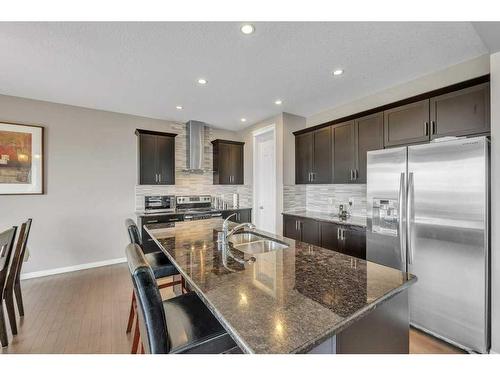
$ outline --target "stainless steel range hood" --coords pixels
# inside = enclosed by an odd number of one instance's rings
[[[203,172],[204,152],[205,128],[205,123],[198,121],[191,120],[186,123],[187,143],[187,159],[186,171],[199,172]]]

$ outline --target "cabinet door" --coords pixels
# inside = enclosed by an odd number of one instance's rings
[[[320,222],[320,246],[324,248],[332,250],[339,251],[339,240],[338,235],[339,225],[334,223]]]
[[[157,146],[158,168],[158,183],[162,185],[171,185],[175,184],[175,140],[173,137],[157,136]]]
[[[366,259],[366,229],[362,228],[344,227],[344,236],[343,252],[348,255],[356,257],[362,259]]]
[[[139,184],[144,185],[152,185],[158,183],[158,169],[157,146],[157,136],[153,135],[146,134],[142,134],[138,137],[139,141]]]
[[[335,125],[333,129],[333,150],[334,154],[333,158],[334,162],[333,172],[334,176],[333,182],[338,184],[351,183],[355,182],[354,180],[355,158],[355,139],[354,122],[352,121],[346,123]]]
[[[230,178],[231,184],[243,184],[243,146],[238,144],[229,144],[229,155],[231,167]]]
[[[301,234],[301,241],[311,244],[319,246],[319,222],[313,219],[299,218],[300,225],[299,223]]]
[[[367,183],[367,152],[374,150],[383,149],[383,112],[368,116],[355,120],[356,140],[356,148],[357,164],[355,178],[356,183]]]
[[[239,221],[243,223],[248,223],[252,222],[251,213],[251,209],[247,209],[243,210],[239,210]]]
[[[327,127],[318,130],[313,133],[313,167],[312,182],[318,184],[325,184],[332,183],[332,144],[331,127]]]
[[[231,154],[231,144],[221,143],[218,146],[218,162],[219,184],[231,184],[232,177],[233,167],[230,156]]]
[[[293,216],[283,215],[283,230],[284,236],[295,240],[300,240],[300,233],[298,229],[298,218]]]
[[[384,112],[384,146],[391,146],[415,143],[424,142],[428,141],[430,132],[429,125],[429,99],[421,101],[388,110]]]
[[[238,211],[234,211],[230,210],[231,211],[227,210],[229,211],[223,211],[222,214],[222,218],[225,219],[226,219],[230,216],[234,214],[236,214],[230,218],[229,221],[237,223],[239,223],[238,218]]]
[[[312,171],[313,157],[313,133],[304,133],[306,134],[297,135],[295,138],[295,184],[306,184],[310,182],[310,175]]]
[[[486,83],[447,94],[432,98],[430,101],[431,126],[431,138],[435,138],[445,136],[458,136],[482,133],[490,131],[490,83]]]

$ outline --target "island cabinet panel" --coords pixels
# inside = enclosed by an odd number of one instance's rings
[[[356,171],[354,177],[356,183],[361,183],[365,184],[367,181],[367,152],[369,151],[383,149],[383,112],[361,118],[355,120],[356,142],[356,154],[357,158],[356,167]]]
[[[355,181],[356,158],[355,151],[355,128],[353,120],[345,123],[334,125],[332,133],[333,137],[333,161],[334,165],[333,170],[333,182],[336,184],[341,184],[354,183]]]
[[[425,142],[429,141],[430,132],[429,125],[429,99],[420,101],[384,111],[384,146],[392,146],[408,144]]]
[[[176,134],[137,129],[136,134],[138,137],[138,171],[139,169],[138,181],[140,185],[171,185],[175,184],[175,138]]]
[[[233,210],[223,211],[222,214],[222,218],[225,219],[234,214],[236,214],[229,219],[229,221],[230,221],[238,223],[249,223],[252,221],[251,214],[251,209],[241,209],[237,210]]]
[[[212,141],[213,147],[213,184],[222,185],[239,185],[243,184],[244,176],[244,152],[243,154],[244,143],[240,142],[219,139]]]
[[[435,97],[430,99],[431,139],[444,136],[459,136],[490,132],[490,86],[488,82],[483,84]]]

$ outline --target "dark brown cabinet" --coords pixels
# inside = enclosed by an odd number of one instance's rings
[[[367,152],[369,151],[383,149],[383,113],[378,113],[361,118],[355,120],[356,158],[357,156],[354,178],[356,183],[367,183]]]
[[[233,210],[223,211],[222,214],[222,218],[225,219],[234,214],[236,214],[229,219],[229,221],[230,221],[238,223],[251,223],[252,221],[251,213],[251,209],[241,209],[237,210]]]
[[[333,182],[337,184],[355,183],[356,156],[355,153],[355,129],[353,120],[348,122],[334,125],[332,133],[333,133],[333,176],[334,174]]]
[[[213,148],[213,184],[222,185],[242,185],[244,180],[244,143],[240,142],[218,139],[213,141],[212,140]]]
[[[331,127],[326,127],[313,132],[296,137],[296,184],[324,184],[332,182],[332,146]]]
[[[420,101],[384,111],[384,146],[392,146],[416,143],[425,142],[429,140],[430,131],[429,116],[429,99]]]
[[[138,179],[140,185],[171,185],[175,184],[175,138],[176,134],[137,129],[135,132],[138,138],[138,166],[139,174]]]
[[[319,246],[319,223],[315,220],[306,218],[287,215],[283,215],[283,220],[284,236],[293,239],[315,245]]]
[[[320,245],[321,247],[339,252],[362,259],[366,259],[366,237],[365,228],[326,222],[320,222]]]
[[[430,100],[431,139],[444,136],[459,136],[483,133],[490,131],[490,87],[489,83],[482,84],[432,98]]]
[[[141,237],[143,245],[143,249],[145,253],[149,253],[154,252],[161,250],[151,237],[149,235],[144,228],[144,225],[147,225],[153,228],[158,227],[164,228],[165,227],[171,227],[175,226],[175,222],[182,221],[184,216],[180,214],[172,214],[170,215],[156,215],[138,216],[138,225],[141,229]]]

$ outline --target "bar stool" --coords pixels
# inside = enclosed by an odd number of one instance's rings
[[[137,301],[138,326],[140,331],[141,345],[141,353],[156,354],[178,354],[182,353],[201,354],[234,352],[236,345],[233,340],[194,292],[183,294],[167,300],[162,301],[154,275],[140,247],[136,244],[129,244],[126,249],[126,255]]]
[[[143,253],[146,260],[152,269],[155,279],[159,279],[167,277],[179,275],[178,271],[165,254],[161,251],[145,254],[142,250],[142,243],[136,223],[131,219],[126,219],[125,224],[131,243],[137,244]],[[127,333],[131,332],[135,314],[136,307],[135,294],[132,293],[131,305],[130,309],[129,318],[126,331]],[[161,289],[181,284],[183,284],[182,280],[177,281],[167,282],[160,282],[157,286]]]

